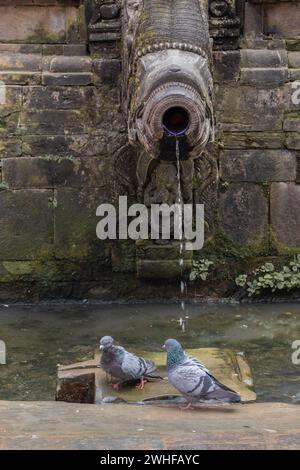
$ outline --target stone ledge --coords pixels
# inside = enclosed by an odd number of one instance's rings
[[[300,449],[300,406],[281,403],[258,403],[243,405],[211,406],[188,412],[172,408],[150,406],[106,405],[75,404],[59,402],[18,402],[0,401],[1,422],[7,431],[1,434],[0,443],[2,449],[62,449],[104,449],[136,450],[154,449],[161,450],[174,449],[178,450],[233,449]]]
[[[300,132],[300,115],[297,117],[286,117],[284,120],[283,125],[283,129],[284,131],[293,132]]]
[[[70,57],[64,56],[59,56],[51,59],[50,64],[50,72],[59,73],[74,73],[91,72],[92,66],[92,61],[90,57],[86,56],[80,57],[82,56],[74,56],[76,57],[68,56]]]
[[[4,53],[9,54],[35,54],[50,55],[54,56],[58,55],[73,56],[83,56],[87,55],[87,48],[86,44],[46,44],[6,43],[0,43],[0,54]]]
[[[288,149],[295,150],[300,150],[300,132],[287,132],[285,136],[285,144]]]
[[[289,72],[289,76],[292,81],[299,80],[300,80],[300,68],[295,68],[297,69],[290,69]]]
[[[79,6],[82,2],[82,0],[13,0],[13,4],[16,6],[26,6],[26,5],[31,6],[38,5],[36,6],[41,6],[60,5],[58,4],[65,5],[72,5]],[[0,5],[9,6],[11,6],[12,2],[12,0],[0,0]]]
[[[269,85],[274,85],[278,86],[287,82],[289,77],[289,73],[288,68],[280,67],[282,68],[245,68],[241,69],[241,83],[246,84],[259,86],[265,87]]]
[[[138,278],[143,279],[167,279],[172,280],[181,278],[182,273],[190,273],[192,266],[192,259],[184,259],[182,265],[179,264],[179,255],[177,259],[161,260],[147,260],[137,259],[137,272]]]
[[[251,37],[245,36],[247,37],[242,38],[240,44],[243,49],[266,50],[285,50],[286,48],[286,42],[288,42],[284,39],[277,38],[273,37],[269,38],[255,37]]]
[[[295,51],[297,52],[289,52],[288,55],[289,67],[292,68],[300,68],[300,51]]]
[[[278,68],[287,67],[288,63],[288,58],[286,50],[276,50],[262,49],[258,50],[252,49],[241,49],[241,55],[242,67],[247,68],[264,68]]]
[[[52,86],[85,86],[93,84],[93,73],[44,73],[42,76],[42,84]]]

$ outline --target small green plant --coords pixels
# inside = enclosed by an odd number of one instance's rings
[[[300,253],[287,265],[285,265],[280,268],[276,269],[273,263],[268,262],[251,272],[249,275],[245,274],[239,275],[235,280],[237,286],[245,288],[249,297],[257,296],[264,291],[270,290],[271,292],[284,291],[289,291],[295,289],[300,288]]]
[[[7,183],[3,181],[4,182],[0,182],[0,190],[5,190],[9,188],[9,187],[8,183]]]
[[[192,269],[191,273],[190,274],[190,280],[193,281],[200,279],[204,281],[206,280],[209,273],[209,271],[210,267],[214,264],[213,262],[207,259],[201,259],[197,260],[193,260]]]

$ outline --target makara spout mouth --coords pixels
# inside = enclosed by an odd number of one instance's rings
[[[162,126],[164,130],[168,136],[179,137],[184,136],[188,130],[190,121],[190,117],[188,111],[182,107],[178,106],[172,106],[165,111],[162,118]]]

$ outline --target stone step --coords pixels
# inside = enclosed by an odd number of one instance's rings
[[[73,56],[75,57],[67,56],[58,56],[52,58],[50,62],[49,67],[50,72],[59,73],[70,73],[87,72],[91,72],[92,68],[92,61],[90,57],[86,56]]]
[[[192,251],[184,250],[180,256],[180,241],[174,241],[171,243],[155,243],[151,240],[139,240],[136,242],[137,252],[137,258],[144,260],[177,260],[181,257],[185,259],[192,259]]]
[[[282,67],[274,68],[268,67],[266,68],[242,68],[240,77],[241,83],[252,85],[279,85],[283,84],[287,82],[289,78],[289,71],[287,67]]]
[[[300,80],[300,68],[296,68],[294,69],[289,69],[289,77],[292,81],[296,80]]]
[[[299,51],[300,53],[300,39],[287,39],[286,42],[287,49],[290,51]]]
[[[94,77],[93,73],[84,72],[74,73],[61,73],[37,72],[21,71],[23,72],[15,71],[0,72],[0,81],[4,82],[7,85],[41,85],[58,86],[84,86],[89,85],[94,83]]]
[[[288,55],[286,50],[282,50],[276,49],[277,50],[261,49],[257,50],[253,49],[242,49],[241,52],[241,63],[243,68],[256,68],[254,69],[264,68],[262,69],[271,68],[271,69],[278,68],[287,67],[288,63]]]
[[[85,86],[93,84],[93,74],[88,72],[70,73],[53,73],[47,72],[42,74],[42,84],[52,86]]]
[[[184,259],[182,265],[180,265],[179,256],[177,259],[163,260],[147,260],[137,259],[137,274],[139,278],[158,279],[166,279],[170,280],[175,279],[180,279],[182,273],[189,273],[192,268],[192,259]]]
[[[242,49],[253,49],[257,50],[260,49],[264,49],[273,50],[278,49],[283,50],[281,49],[286,49],[286,44],[288,41],[284,39],[272,37],[267,39],[265,39],[258,37],[244,37],[241,41],[240,45]]]
[[[290,68],[294,68],[296,69],[300,68],[300,51],[296,51],[292,52],[289,52],[288,55],[288,60],[289,66]]]
[[[300,134],[300,115],[298,116],[287,116],[284,120],[283,126],[283,130],[289,132],[299,132]]]
[[[24,54],[34,54],[51,55],[80,56],[84,56],[87,52],[87,48],[86,44],[30,44],[22,43],[18,44],[4,43],[0,43],[0,53],[4,53],[15,54],[19,53]]]
[[[38,84],[58,86],[85,86],[93,83],[92,62],[91,58],[86,55],[65,56],[67,55],[45,56],[39,53],[30,54],[6,51],[0,50],[0,80],[7,85],[36,85]]]

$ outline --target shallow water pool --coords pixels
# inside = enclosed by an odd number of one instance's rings
[[[127,348],[134,347],[147,350],[160,350],[160,346],[166,338],[175,337],[186,347],[226,347],[244,353],[253,373],[255,388],[259,401],[278,401],[300,403],[300,366],[292,363],[292,342],[300,339],[300,304],[260,304],[256,305],[220,304],[187,305],[184,313],[178,304],[105,305],[71,304],[43,304],[32,306],[0,306],[0,339],[5,341],[7,349],[7,365],[0,365],[0,400],[54,400],[56,384],[56,364],[66,364],[88,359],[92,357],[100,336],[109,334]],[[179,322],[179,319],[189,317],[185,332]]]

